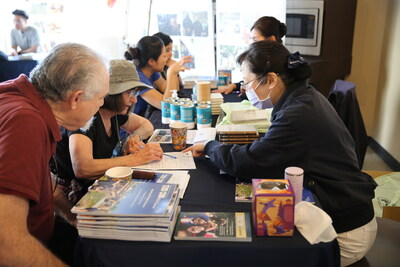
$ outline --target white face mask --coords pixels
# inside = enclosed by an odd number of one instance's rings
[[[260,100],[255,92],[255,91],[261,83],[261,80],[256,87],[254,89],[246,90],[246,95],[251,104],[256,107],[262,109],[273,108],[273,104],[271,98],[270,99],[271,90],[269,93],[266,99]]]

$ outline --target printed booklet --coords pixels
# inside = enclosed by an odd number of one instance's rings
[[[181,212],[178,219],[174,236],[174,240],[208,241],[222,241],[245,242],[251,242],[252,238],[251,234],[250,219],[250,214],[247,212]]]

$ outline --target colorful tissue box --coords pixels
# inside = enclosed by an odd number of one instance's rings
[[[252,208],[254,229],[257,236],[293,236],[294,226],[294,194],[292,189],[288,180],[280,179],[252,179],[253,187],[253,195]]]

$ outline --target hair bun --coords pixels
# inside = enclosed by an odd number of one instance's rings
[[[126,60],[130,60],[132,61],[139,58],[139,50],[135,47],[136,48],[128,47],[127,51],[124,54],[124,56]]]
[[[296,81],[301,81],[306,80],[310,78],[312,74],[312,70],[311,66],[307,63],[305,64],[303,64],[294,69],[290,70]]]

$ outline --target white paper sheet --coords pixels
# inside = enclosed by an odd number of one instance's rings
[[[176,159],[164,155],[163,159],[160,161],[154,161],[146,164],[133,167],[131,167],[135,169],[158,170],[183,170],[196,169],[196,166],[191,152],[181,153],[183,152],[167,152],[169,153],[164,153],[175,157],[176,157]]]

